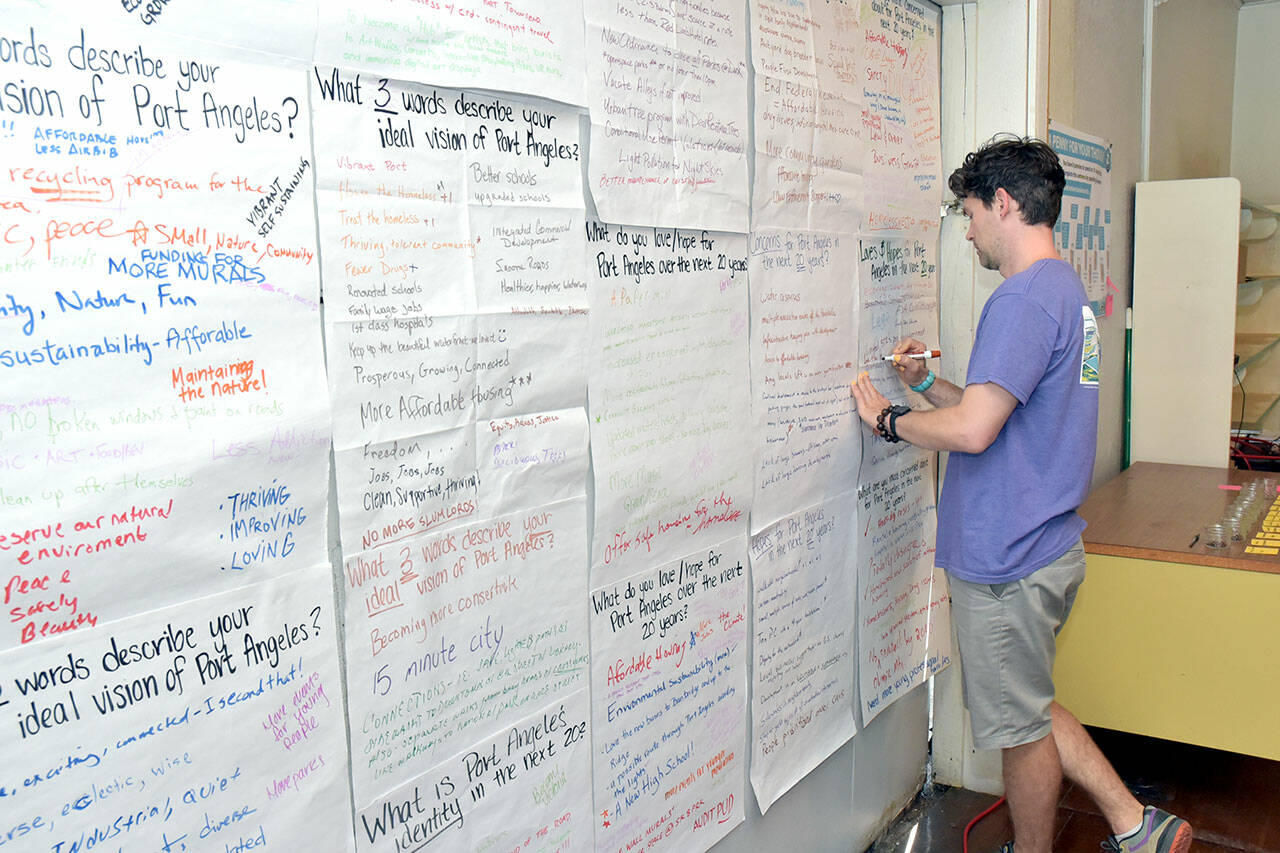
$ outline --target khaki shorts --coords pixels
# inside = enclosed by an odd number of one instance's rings
[[[1082,543],[1078,543],[1058,559],[1019,581],[1000,584],[971,583],[949,575],[953,621],[957,630],[962,666],[965,703],[969,710],[975,747],[985,749],[1006,748],[1034,742],[1051,732],[1050,705],[1054,697],[1052,678],[1057,635],[1067,618],[1086,570]]]

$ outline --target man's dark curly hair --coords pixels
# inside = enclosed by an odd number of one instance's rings
[[[958,200],[973,196],[989,207],[998,188],[1002,188],[1020,204],[1022,220],[1028,225],[1046,224],[1052,227],[1059,217],[1065,176],[1057,155],[1047,143],[1037,139],[1012,136],[997,136],[966,157],[963,164],[950,175],[947,185]]]

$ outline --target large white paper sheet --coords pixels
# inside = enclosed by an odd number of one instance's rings
[[[741,451],[749,440],[748,328],[746,236],[671,229],[634,229],[588,222],[589,246],[597,272],[591,284],[589,399],[596,489],[592,582],[594,587],[715,543],[745,529],[751,493],[750,455]]]
[[[10,722],[0,729],[4,766],[0,771],[7,840],[19,849],[68,850],[113,849],[146,850],[352,849],[346,747],[329,570],[323,566],[0,653],[0,704]]]
[[[426,0],[407,4],[388,0],[372,0],[356,5],[335,0],[321,0],[315,59],[319,63],[357,69],[376,77],[527,93],[575,104],[584,104],[582,10],[580,0]]]
[[[742,0],[712,3],[684,2],[657,4],[643,0],[586,0],[587,71],[586,84],[591,120],[590,185],[599,216],[606,221],[634,225],[659,225],[741,232],[747,231],[748,116],[747,112],[746,7]]]
[[[752,783],[762,812],[855,734],[854,644],[856,619],[855,578],[848,566],[849,555],[856,552],[857,506],[852,492],[788,517],[753,537],[751,544],[751,566],[753,593]]]
[[[314,70],[321,229],[331,250],[325,254],[328,327],[341,536],[348,554],[466,521],[584,494],[587,469],[584,365],[587,298],[578,112],[546,102],[371,79],[357,72],[319,66]]]
[[[923,396],[909,390],[899,379],[895,367],[884,359],[901,339],[912,337],[933,348],[938,340],[937,237],[864,238],[859,245],[859,278],[861,285],[859,348],[861,369],[869,372],[878,389],[896,404],[906,404],[916,408],[928,405]],[[902,467],[927,453],[906,443],[888,444],[865,428],[862,432],[863,458],[860,474],[862,482],[867,482],[896,467]]]
[[[344,548],[344,600],[357,840],[369,849],[486,844],[519,830],[548,850],[590,832],[589,813],[549,794],[574,767],[538,784],[530,772],[509,788],[520,765],[541,762],[538,751],[497,755],[508,729],[587,686],[587,587],[585,349],[587,300],[578,111],[544,101],[374,78],[341,68],[315,67],[311,81],[316,94],[321,230],[332,250],[325,257],[340,529]],[[586,707],[557,723],[585,736]],[[535,793],[556,811],[529,808]],[[495,766],[479,768],[475,757],[486,752]]]
[[[751,518],[753,533],[794,512],[796,507],[817,504],[827,495],[852,490],[856,485],[861,430],[849,388],[857,351],[855,308],[858,303],[858,240],[852,236],[817,232],[760,229],[751,236],[750,288],[752,305],[751,380],[755,427],[755,487]]]
[[[316,112],[320,228],[329,251],[325,260],[335,444],[338,450],[466,425],[478,420],[582,404],[581,351],[570,346],[586,329],[579,125],[576,112],[545,103],[395,82],[377,84],[356,73],[317,67],[313,72]]]
[[[587,684],[587,626],[583,595],[587,587],[585,500],[580,498],[535,510],[468,524],[346,557],[344,569],[346,651],[356,804],[359,808],[416,777],[428,768]]]
[[[949,601],[941,571],[933,568],[936,518],[933,454],[904,443],[890,444],[864,428],[859,493],[862,528],[858,546],[859,634],[859,681],[864,726],[892,702],[949,664],[950,650]],[[860,280],[862,284],[860,363],[891,401],[925,409],[930,404],[900,381],[893,366],[884,360],[899,340],[911,336],[933,348],[937,339],[937,236],[924,232],[909,236],[862,239],[860,249]]]
[[[936,5],[918,0],[897,0],[891,4],[880,0],[863,0],[861,17],[865,31],[863,57],[865,111],[862,132],[865,149],[866,214],[862,231],[867,235],[878,232],[913,232],[936,235],[940,224],[940,205],[944,184],[941,170],[938,45],[940,15]]]
[[[936,544],[936,505],[933,488],[933,461],[923,456],[902,468],[863,485],[858,491],[862,514],[858,579],[859,681],[864,725],[903,695],[949,665],[951,654],[949,596],[942,570],[932,566]]]
[[[753,61],[755,68],[755,183],[752,203],[753,225],[856,233],[863,218],[863,146],[860,127],[864,110],[860,58],[863,36],[857,3],[752,1]]]
[[[22,111],[8,104],[0,147],[6,167],[0,177],[0,273],[0,437],[5,453],[3,495],[6,534],[0,542],[0,561],[11,584],[0,648],[32,641],[324,562],[329,419],[318,325],[318,287],[307,91],[301,73],[237,64],[206,45],[180,45],[95,24],[69,26],[56,18],[26,18],[23,33],[35,62],[21,71]],[[111,71],[102,66],[103,50],[131,57]]]
[[[393,853],[423,850],[577,851],[592,849],[589,695],[584,689],[531,715],[370,804],[356,815],[357,849]]]
[[[753,51],[753,65],[757,73],[777,79],[809,83],[847,100],[860,99],[863,78],[860,69],[862,45],[862,17],[865,13],[857,3],[829,4],[821,1],[795,0],[784,2],[777,0],[751,0]]]
[[[746,540],[740,537],[592,590],[591,599],[591,669],[594,752],[595,832],[596,850],[622,851],[631,849],[707,850],[743,820],[746,746],[746,694],[747,615]]]

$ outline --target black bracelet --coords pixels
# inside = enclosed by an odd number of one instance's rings
[[[887,442],[896,443],[902,440],[896,430],[896,421],[898,417],[913,410],[904,405],[890,405],[880,412],[877,418],[876,432]]]
[[[902,440],[897,432],[896,426],[896,422],[899,416],[913,411],[906,405],[899,405],[891,407],[890,416],[888,422],[888,428],[894,442]]]

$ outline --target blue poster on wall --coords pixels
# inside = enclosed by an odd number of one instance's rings
[[[1066,177],[1061,214],[1054,230],[1059,252],[1074,267],[1081,278],[1096,313],[1110,314],[1110,305],[1106,304],[1109,279],[1108,245],[1112,214],[1111,205],[1111,146],[1107,141],[1050,120],[1049,143],[1061,160]]]

